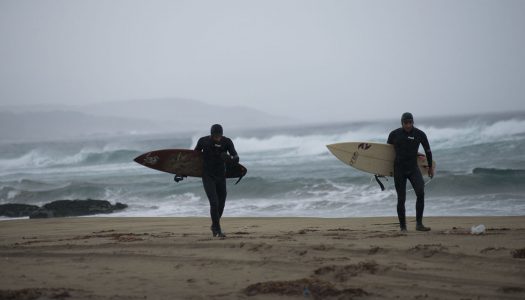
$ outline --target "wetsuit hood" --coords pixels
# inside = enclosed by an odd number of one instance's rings
[[[210,132],[212,136],[222,136],[223,134],[223,129],[221,125],[219,124],[215,124],[213,125],[212,126]]]
[[[401,123],[402,123],[406,120],[412,120],[413,122],[414,118],[413,120],[413,116],[410,112],[406,112],[402,114],[401,119]]]

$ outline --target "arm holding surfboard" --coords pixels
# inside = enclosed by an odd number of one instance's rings
[[[426,155],[428,170],[428,176],[431,178],[433,178],[434,174],[434,169],[432,163],[432,154],[428,140],[426,134],[423,133],[424,138],[421,142],[421,146],[422,145]]]

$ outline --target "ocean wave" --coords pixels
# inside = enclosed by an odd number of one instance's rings
[[[345,165],[331,155],[325,145],[336,142],[355,141],[385,142],[389,132],[397,126],[385,122],[353,125],[337,125],[313,129],[268,131],[263,134],[253,133],[232,137],[241,158],[241,163],[248,168],[248,175],[237,185],[232,185],[236,180],[228,180],[228,194],[227,215],[238,216],[254,215],[263,216],[287,215],[294,216],[339,216],[395,214],[396,195],[392,178],[385,182],[387,190],[382,192],[370,175]],[[191,143],[190,138],[147,137],[148,139],[127,140],[67,141],[46,144],[0,145],[0,203],[12,202],[17,203],[38,204],[63,199],[105,199],[131,205],[122,215],[187,216],[208,214],[209,206],[200,178],[189,178],[175,185],[172,175],[147,168],[133,162],[133,158],[145,152],[155,149],[185,147]],[[525,214],[525,210],[517,211],[524,206],[525,187],[522,177],[525,173],[525,120],[509,119],[490,123],[468,122],[453,126],[421,127],[428,135],[438,167],[436,176],[426,187],[428,203],[434,211],[456,213],[455,207],[468,214],[468,206],[475,207],[475,213],[488,213],[499,204],[498,212]],[[408,201],[413,201],[413,191],[407,193]],[[192,137],[194,147],[198,137]]]
[[[479,121],[466,123],[462,126],[456,127],[430,127],[422,126],[419,128],[425,131],[433,149],[441,149],[458,148],[468,146],[517,140],[523,140],[525,133],[525,120],[512,119],[508,120],[503,120],[490,124],[483,123]]]
[[[14,169],[20,169],[30,167],[44,167],[50,165],[54,160],[50,157],[41,153],[37,150],[32,150],[18,157],[9,159],[0,159],[0,168],[5,170]]]
[[[257,165],[299,164],[308,161],[331,158],[325,145],[338,142],[358,141],[385,142],[389,133],[393,128],[387,128],[386,124],[379,123],[349,126],[341,125],[326,130],[326,134],[322,133],[320,128],[311,134],[274,133],[267,136],[240,136],[232,138],[241,158],[246,157]],[[67,166],[100,165],[130,162],[135,157],[149,150],[161,148],[164,143],[166,148],[171,148],[170,140],[164,138],[159,140],[135,141],[119,144],[118,141],[108,142],[104,145],[97,144],[84,146],[75,151],[70,149],[69,144],[48,146],[42,148],[37,145],[32,149],[28,150],[24,148],[23,153],[13,157],[0,157],[0,170],[10,170]],[[525,120],[509,119],[492,123],[470,122],[454,127],[431,127],[420,126],[426,132],[433,150],[452,149],[476,145],[505,142],[525,139]],[[193,136],[191,148],[195,146],[199,136]]]
[[[525,185],[523,185],[523,176],[525,173],[523,170],[509,170],[485,168],[475,168],[472,173],[460,174],[451,174],[444,176],[436,176],[428,186],[427,190],[430,195],[453,196],[477,195],[492,194],[506,194],[523,195],[525,192]],[[501,200],[507,197],[503,196]]]
[[[315,134],[276,134],[263,137],[236,137],[232,138],[238,152],[245,155],[266,153],[268,156],[277,157],[321,156],[327,153],[326,145],[331,143],[354,141],[386,142],[388,135],[396,126],[388,127],[383,123],[371,124],[344,127],[341,125],[337,128],[330,128],[325,135],[317,130]],[[487,143],[495,143],[504,141],[521,140],[525,139],[525,120],[515,119],[503,120],[492,123],[484,123],[480,121],[467,122],[459,126],[451,127],[443,126],[439,127],[422,125],[419,128],[425,131],[433,149],[448,149]],[[194,147],[199,137],[195,135],[192,139],[192,147]]]
[[[276,132],[273,134],[265,136],[247,136],[233,137],[232,139],[236,147],[240,149],[245,153],[257,153],[280,150],[287,152],[293,150],[296,154],[305,155],[315,155],[326,152],[326,145],[341,140],[361,140],[386,141],[388,134],[382,126],[375,124],[368,124],[370,125],[357,127],[342,125],[327,129],[325,134],[321,130],[317,130],[311,134],[299,133],[295,134],[289,133],[282,133]],[[192,145],[195,146],[199,136],[194,135]]]
[[[341,176],[321,179],[298,177],[286,179],[278,179],[263,177],[247,177],[237,185],[233,185],[233,181],[228,180],[227,216],[307,216],[330,217],[395,215],[396,194],[391,177],[385,184],[388,190],[382,192],[378,185],[367,176],[351,177]],[[63,185],[49,183],[46,189],[45,182],[22,180],[23,184],[15,182],[1,182],[0,203],[22,203],[40,205],[47,202],[64,199],[106,199],[111,202],[119,202],[128,204],[130,208],[115,216],[208,216],[209,205],[200,180],[192,177],[177,185],[165,176],[134,176],[123,180],[117,177],[93,182],[70,181]],[[499,203],[498,213],[525,214],[525,211],[515,211],[525,205],[522,195],[525,191],[520,174],[494,175],[491,170],[481,169],[481,172],[465,174],[451,174],[433,179],[426,187],[426,197],[431,211],[451,214],[490,213],[489,209]],[[415,197],[408,183],[407,201],[412,202]],[[482,203],[478,203],[479,199],[484,199]],[[407,209],[413,209],[408,204]],[[509,201],[516,204],[509,205]]]
[[[493,176],[512,176],[510,177],[519,176],[525,176],[525,170],[519,169],[507,169],[487,168],[474,168],[472,171],[473,174],[477,174]]]
[[[135,157],[141,154],[142,152],[134,150],[121,149],[119,150],[111,150],[87,148],[83,148],[79,152],[72,154],[61,154],[57,152],[53,153],[46,152],[38,149],[32,150],[18,157],[9,159],[0,159],[0,170],[15,170],[34,169],[54,167],[92,165],[96,165],[110,163],[114,164],[119,163],[130,162]]]

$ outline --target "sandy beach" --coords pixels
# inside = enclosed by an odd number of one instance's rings
[[[41,220],[16,220],[0,222],[0,299],[309,299],[525,299],[525,217],[425,217],[425,225],[433,227],[430,233],[415,232],[413,219],[409,219],[409,233],[400,234],[395,217],[333,219],[311,218],[224,218],[222,222],[227,239],[211,238],[208,218],[61,218]],[[484,235],[470,235],[470,226],[484,224],[487,229]]]

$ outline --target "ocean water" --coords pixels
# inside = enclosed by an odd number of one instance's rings
[[[342,163],[329,153],[325,145],[336,142],[355,141],[385,142],[389,132],[399,126],[398,121],[380,121],[247,131],[224,131],[234,142],[243,164],[248,168],[248,174],[237,186],[234,179],[228,180],[228,195],[225,216],[295,216],[332,217],[396,216],[396,195],[392,179],[385,182],[386,190],[382,192],[371,175],[352,168]],[[193,148],[201,134],[178,134],[169,135],[123,135],[119,137],[46,142],[0,143],[0,204],[20,203],[41,205],[59,199],[101,199],[129,204],[129,209],[110,216],[208,216],[209,206],[199,178],[188,178],[178,184],[173,181],[173,175],[146,168],[133,162],[133,158],[147,151],[168,148]],[[430,181],[426,178],[425,216],[474,216],[525,215],[525,112],[474,117],[467,117],[416,119],[416,126],[427,133],[437,166],[436,176]],[[407,194],[407,215],[415,216],[415,194],[410,190]]]

